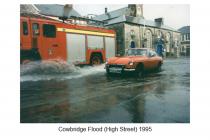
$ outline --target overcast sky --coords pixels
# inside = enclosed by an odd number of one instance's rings
[[[184,4],[179,5],[175,4],[176,5],[150,5],[146,4],[148,5],[143,5],[143,7],[144,17],[147,19],[154,20],[155,18],[162,17],[164,18],[164,24],[176,29],[177,29],[183,26],[190,25],[190,6],[188,5],[182,5]],[[109,12],[110,11],[115,10],[123,7],[127,7],[127,5],[101,5],[76,5],[75,3],[74,8],[74,9],[78,11],[81,15],[94,14],[99,15],[104,13],[104,8],[107,7]]]

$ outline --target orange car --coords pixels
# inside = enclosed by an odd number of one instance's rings
[[[105,66],[107,74],[114,73],[121,73],[121,74],[125,72],[134,72],[137,76],[141,77],[144,72],[146,71],[155,69],[160,70],[163,63],[163,61],[162,57],[160,57],[153,51],[149,49],[143,48],[133,48],[126,50],[126,55],[121,57],[112,57],[107,60]]]

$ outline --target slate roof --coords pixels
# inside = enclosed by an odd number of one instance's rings
[[[99,15],[93,18],[94,19],[102,21],[106,21],[108,22],[104,25],[110,25],[123,22],[136,24],[148,26],[153,27],[160,28],[173,31],[179,32],[179,31],[166,25],[161,25],[154,21],[145,19],[141,17],[139,17],[127,16],[127,13],[128,7],[124,7],[126,8],[122,8],[114,11],[109,12],[106,14]]]
[[[63,11],[64,5],[52,4],[33,4],[35,5],[29,4],[21,4],[20,7],[20,13],[29,13],[40,14],[48,16],[62,17],[63,15]],[[68,17],[72,16],[77,17],[81,17],[81,16],[78,12],[73,9],[69,12],[69,13]]]
[[[179,31],[182,33],[190,33],[190,26],[184,26],[180,28]]]
[[[122,15],[126,15],[126,13],[128,9],[127,7],[123,7],[125,8],[121,8],[110,12],[107,13],[109,14],[103,14],[95,17],[92,19],[103,21],[107,21],[105,20],[116,18]]]
[[[157,23],[151,20],[147,20],[139,17],[135,17],[122,15],[123,16],[120,16],[118,17],[107,21],[106,25],[105,23],[106,26],[118,23],[122,23],[123,22],[135,24],[146,26],[159,28],[169,30],[178,32],[177,30],[166,25],[160,25]]]
[[[63,9],[64,5],[52,4],[35,4],[35,7],[39,10],[40,14],[51,16],[53,16],[62,17],[63,15]],[[68,17],[73,16],[79,17],[81,16],[78,12],[73,9],[69,12],[69,13]]]
[[[21,4],[20,7],[20,13],[31,13],[38,14],[38,9],[35,8],[37,7],[35,7],[31,4]]]

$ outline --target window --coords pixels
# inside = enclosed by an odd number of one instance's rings
[[[149,57],[152,57],[157,56],[156,52],[152,51],[149,51]]]
[[[127,54],[129,56],[137,56],[135,55],[142,56],[146,56],[147,52],[147,50],[143,49],[128,49]]]
[[[28,26],[27,22],[22,22],[23,30],[23,35],[28,35]]]
[[[147,30],[146,33],[146,47],[148,48],[152,48],[152,32],[149,30]]]
[[[185,34],[186,39],[185,40],[185,41],[188,40],[188,34]]]
[[[34,36],[38,36],[39,34],[39,24],[38,23],[34,23],[32,24],[33,34]]]
[[[135,42],[133,41],[131,41],[130,46],[130,48],[135,48]]]
[[[51,38],[55,38],[56,36],[56,29],[55,25],[45,24],[43,26],[43,36],[46,37]]]

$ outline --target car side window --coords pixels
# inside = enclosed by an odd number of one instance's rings
[[[156,52],[152,51],[152,56],[154,56],[152,57],[157,56]]]
[[[148,57],[151,57],[151,51],[148,51]]]
[[[148,56],[151,57],[157,56],[157,54],[153,51],[149,51],[149,52]]]

